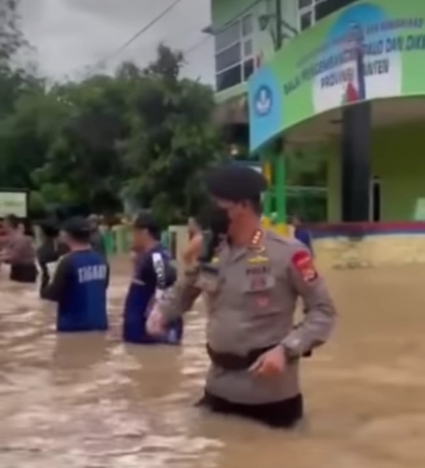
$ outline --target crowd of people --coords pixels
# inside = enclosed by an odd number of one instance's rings
[[[110,271],[103,238],[99,228],[98,218],[92,214],[89,218],[72,217],[61,223],[50,218],[38,224],[41,231],[41,244],[36,249],[33,233],[25,227],[23,222],[13,215],[9,215],[3,220],[0,230],[0,269],[9,269],[9,280],[17,283],[38,284],[40,298],[57,303],[57,332],[104,331],[108,329],[107,290],[109,285]],[[179,318],[167,328],[167,333],[160,337],[153,337],[146,332],[145,324],[148,311],[164,290],[173,285],[177,276],[170,254],[160,241],[161,229],[151,212],[141,212],[134,222],[132,232],[133,273],[125,302],[123,316],[123,339],[127,342],[145,344],[161,343],[180,344],[183,333],[183,321]]]
[[[123,340],[137,344],[180,344],[183,336],[183,314],[192,308],[196,299],[203,295],[207,317],[206,350],[211,361],[201,405],[215,412],[247,417],[274,427],[293,428],[304,416],[303,396],[299,381],[300,360],[327,341],[336,320],[336,310],[322,277],[315,267],[310,233],[302,227],[297,219],[292,220],[296,239],[289,239],[261,227],[261,194],[266,188],[266,181],[262,175],[250,168],[227,166],[214,170],[206,176],[205,183],[211,200],[198,220],[192,219],[189,225],[190,242],[183,256],[184,272],[178,279],[169,251],[160,241],[161,230],[152,212],[144,211],[134,220],[132,230],[133,272],[124,306],[123,319]],[[11,281],[33,282],[40,276],[40,298],[58,303],[57,328],[58,332],[103,331],[108,329],[107,298],[110,270],[94,218],[73,218],[58,226],[47,222],[42,223],[43,243],[35,252],[31,238],[16,218],[10,215],[4,222],[5,233],[0,261],[11,265]],[[300,297],[305,305],[301,322],[295,323],[295,308]]]

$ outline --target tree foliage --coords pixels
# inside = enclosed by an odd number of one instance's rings
[[[24,39],[22,34],[18,26],[19,17],[18,14],[18,0],[0,0],[0,69],[9,68],[11,59],[23,43]]]
[[[129,97],[131,121],[130,136],[125,143],[124,151],[125,159],[134,173],[127,183],[127,193],[151,206],[167,220],[173,214],[179,219],[198,209],[203,200],[202,174],[209,165],[217,163],[223,153],[216,129],[213,125],[210,118],[214,105],[213,94],[209,88],[195,81],[186,79],[178,79],[183,60],[182,54],[173,54],[166,46],[159,45],[157,61],[149,65],[135,82]]]
[[[98,75],[90,77],[81,82],[70,82],[47,88],[44,81],[10,68],[0,73],[0,122],[0,187],[28,188],[35,192],[38,203],[53,204],[65,203],[83,205],[88,209],[103,212],[121,210],[124,197],[140,207],[152,207],[166,223],[180,221],[203,203],[202,175],[207,167],[218,162],[223,154],[219,131],[210,119],[214,105],[213,91],[206,85],[179,76],[184,59],[182,54],[160,44],[156,60],[142,70],[132,63],[123,63],[113,76]],[[4,101],[1,101],[2,81],[10,87]],[[14,53],[10,46],[7,53]]]

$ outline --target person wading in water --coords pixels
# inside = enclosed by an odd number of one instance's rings
[[[194,302],[200,294],[204,293],[207,316],[207,351],[211,361],[201,405],[214,412],[248,417],[273,427],[292,428],[303,416],[303,396],[299,381],[300,360],[304,354],[326,342],[333,328],[336,317],[335,307],[321,275],[317,272],[309,250],[296,240],[288,239],[261,228],[261,194],[267,187],[263,176],[250,168],[227,166],[212,171],[207,177],[206,185],[211,197],[211,236],[203,236],[205,241],[212,240],[212,244],[202,252],[196,264],[190,266],[180,280],[159,299],[148,320],[147,329],[151,334],[161,334],[168,323],[192,308]],[[300,296],[305,304],[305,316],[300,325],[294,326],[295,306]]]
[[[34,244],[32,237],[25,234],[23,226],[18,217],[14,215],[9,215],[5,218],[4,225],[7,239],[0,257],[0,262],[2,262],[10,264],[10,280],[15,282],[32,284],[36,282],[37,278],[36,255]]]

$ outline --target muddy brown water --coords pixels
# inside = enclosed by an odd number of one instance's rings
[[[311,359],[305,361],[302,371],[308,417],[303,426],[292,434],[271,430],[241,420],[214,416],[199,411],[192,405],[200,395],[207,362],[204,350],[204,317],[201,311],[188,314],[185,342],[181,349],[124,346],[120,341],[121,311],[129,273],[126,261],[116,266],[110,294],[111,331],[106,335],[57,336],[53,330],[54,316],[51,306],[39,302],[35,289],[10,285],[3,275],[0,279],[0,467],[5,468],[163,468],[370,468],[425,468],[425,267],[418,266],[356,271],[331,271],[326,275],[340,312],[339,326],[331,342]]]

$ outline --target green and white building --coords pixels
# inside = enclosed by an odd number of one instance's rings
[[[381,0],[363,1],[341,0],[211,0],[212,23],[204,32],[214,35],[217,115],[228,131],[229,147],[243,159],[250,157],[266,166],[271,162],[271,176],[274,181],[267,210],[279,210],[282,224],[287,212],[295,212],[310,221],[347,222],[379,221],[384,222],[412,221],[422,219],[425,203],[425,158],[422,154],[425,132],[425,0]]]

